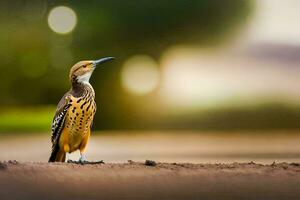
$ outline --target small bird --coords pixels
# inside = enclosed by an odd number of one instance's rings
[[[79,162],[82,163],[86,161],[84,154],[84,151],[90,136],[94,116],[96,111],[95,94],[94,90],[89,81],[92,74],[97,65],[113,60],[113,57],[107,57],[93,61],[81,61],[77,63],[71,68],[69,76],[72,86],[70,90],[64,95],[58,104],[57,109],[52,124],[52,135],[51,139],[52,143],[52,151],[48,162],[65,162],[66,156],[67,153],[71,153],[79,149],[80,153],[80,157]]]

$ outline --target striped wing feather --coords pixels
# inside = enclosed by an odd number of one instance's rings
[[[59,103],[53,120],[52,125],[52,135],[51,139],[52,143],[52,152],[56,150],[61,132],[65,121],[66,114],[70,106],[71,106],[70,101],[70,97],[68,93],[67,92],[62,98]]]

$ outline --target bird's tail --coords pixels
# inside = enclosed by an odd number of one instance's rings
[[[56,144],[52,149],[52,151],[49,159],[48,162],[65,162],[66,154],[62,149],[61,151],[58,144]]]

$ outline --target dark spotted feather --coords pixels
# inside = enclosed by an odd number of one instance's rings
[[[54,117],[52,124],[52,135],[51,139],[52,143],[52,150],[51,155],[49,159],[49,162],[54,162],[55,160],[56,154],[58,153],[59,147],[59,140],[61,133],[65,120],[66,114],[68,110],[71,105],[70,94],[68,93],[63,96],[58,105],[57,110]]]

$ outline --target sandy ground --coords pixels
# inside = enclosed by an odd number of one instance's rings
[[[148,166],[144,163],[132,162],[113,164],[82,165],[63,163],[53,163],[51,164],[39,162],[34,163],[9,161],[11,162],[0,162],[0,199],[4,200],[8,199],[12,200],[17,199],[71,199],[75,200],[90,199],[212,199],[216,200],[239,199],[255,200],[264,199],[299,199],[300,193],[300,164],[294,163],[282,163],[266,165],[251,163],[215,164],[198,164],[158,163],[154,166]]]
[[[300,165],[296,164],[300,162],[300,131],[296,130],[292,132],[282,130],[275,132],[233,132],[225,133],[182,131],[162,132],[158,131],[148,132],[102,132],[98,134],[93,134],[87,148],[86,155],[89,160],[97,160],[102,159],[109,164],[89,165],[82,166],[74,164],[60,163],[46,164],[51,147],[49,134],[0,134],[0,200],[13,199],[43,199],[70,199],[74,200],[91,199],[208,199],[216,200],[239,199],[253,200],[280,199],[300,199]],[[154,166],[145,166],[145,159],[155,160],[158,164]],[[78,152],[68,155],[72,159],[78,159]],[[6,160],[18,160],[18,162],[3,162]],[[138,162],[126,162],[130,159]],[[198,163],[212,163],[210,164],[196,164]],[[279,164],[272,164],[274,161]]]

